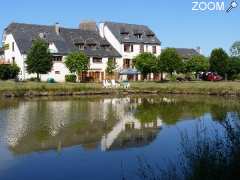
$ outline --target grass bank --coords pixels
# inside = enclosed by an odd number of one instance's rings
[[[152,82],[131,82],[131,88],[127,90],[121,89],[104,89],[101,84],[93,83],[55,83],[51,84],[47,83],[27,82],[18,82],[18,83],[10,81],[0,81],[0,95],[6,97],[37,96],[55,96],[80,95],[103,94],[126,93],[132,93],[130,94],[138,93],[161,94],[190,94],[213,95],[217,95],[221,96],[225,95],[240,96],[240,82],[170,82],[166,83]]]

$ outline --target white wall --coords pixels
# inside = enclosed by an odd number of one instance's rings
[[[4,51],[5,55],[5,59],[7,63],[8,62],[12,63],[12,59],[13,57],[15,58],[15,62],[20,69],[19,78],[20,79],[25,79],[25,73],[24,75],[25,70],[24,63],[24,55],[22,55],[13,36],[12,34],[8,34],[7,36],[6,34],[6,38],[4,43],[9,45],[9,48]],[[12,51],[12,43],[14,43],[14,51]]]
[[[134,44],[133,47],[133,52],[124,52],[124,44],[118,41],[116,37],[113,34],[109,28],[103,23],[102,22],[99,26],[100,33],[101,37],[106,38],[109,43],[119,52],[122,57],[117,59],[118,69],[122,69],[123,67],[123,59],[132,59],[138,55],[140,54],[140,44]],[[152,47],[155,46],[155,45],[149,44],[145,44],[144,47],[144,52],[148,52],[152,53]],[[161,54],[161,47],[160,45],[156,45],[156,49],[156,54],[155,55],[157,56]]]
[[[46,81],[50,78],[52,78],[57,82],[65,82],[65,76],[69,74],[71,74],[67,67],[66,66],[64,62],[66,57],[63,57],[63,61],[61,62],[53,62],[53,66],[51,72],[50,72],[47,74],[42,74],[41,77],[41,81]],[[61,74],[57,74],[56,71],[59,71],[60,73]]]

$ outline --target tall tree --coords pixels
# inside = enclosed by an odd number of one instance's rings
[[[71,73],[77,73],[78,75],[83,72],[86,72],[89,68],[89,58],[82,52],[73,52],[69,54],[66,59],[65,63],[67,67]]]
[[[240,41],[238,41],[234,42],[235,43],[231,46],[230,50],[231,56],[240,57]]]
[[[150,53],[142,53],[140,54],[134,58],[134,64],[137,70],[139,70],[143,76],[144,79],[146,79],[146,78],[149,73],[153,73],[154,72],[156,68],[157,58],[154,54]]]
[[[227,73],[228,69],[229,61],[229,57],[227,53],[221,48],[217,49],[214,49],[211,53],[210,59],[209,60],[210,66],[210,70],[214,72],[216,72],[220,75],[226,78]]]
[[[192,57],[191,58],[191,59],[187,61],[186,60],[185,67],[186,72],[195,72],[197,73],[207,71],[209,68],[209,62],[207,58],[201,55],[196,55]]]
[[[37,75],[37,79],[40,80],[39,74],[46,74],[50,71],[51,71],[53,65],[52,58],[51,54],[48,48],[48,44],[44,40],[38,39],[36,40],[34,40],[31,48],[27,55],[27,61],[26,59],[27,69],[28,73],[36,73]]]
[[[106,72],[107,74],[112,76],[114,73],[114,72],[116,69],[117,68],[116,63],[114,60],[115,59],[109,58],[107,64]]]
[[[178,54],[176,50],[177,49],[172,48],[168,48],[164,50],[160,56],[160,61],[159,66],[162,71],[169,73],[172,75],[173,72],[178,71],[182,69],[182,64],[183,66],[182,60]]]
[[[237,76],[236,75],[240,74],[240,58],[236,57],[231,57],[229,61],[228,69],[227,74],[228,74],[228,78],[229,80],[233,80],[236,78],[233,78]]]

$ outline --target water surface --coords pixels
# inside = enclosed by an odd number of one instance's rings
[[[178,154],[181,131],[186,131],[193,133],[196,126],[199,122],[206,124],[208,127],[221,129],[221,122],[229,118],[235,120],[239,120],[240,104],[238,99],[200,96],[127,96],[125,97],[93,97],[71,98],[43,99],[26,99],[0,100],[0,179],[8,180],[25,179],[33,179],[37,180],[48,179],[54,180],[65,179],[101,179],[106,180],[111,179],[121,179],[124,175],[132,179],[136,179],[136,170],[138,166],[138,157],[143,157],[163,167],[169,158],[174,159]]]

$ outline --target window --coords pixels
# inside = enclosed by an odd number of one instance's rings
[[[97,48],[96,44],[89,44],[88,47],[93,50],[96,50]]]
[[[53,61],[57,62],[61,62],[62,60],[62,56],[53,56]]]
[[[135,34],[135,37],[138,39],[142,39],[142,34]]]
[[[108,45],[102,45],[102,48],[107,51],[110,51],[110,46]]]
[[[152,50],[153,54],[156,54],[157,52],[156,46],[152,46]]]
[[[93,59],[93,63],[102,63],[102,58],[98,58],[94,57]]]
[[[85,48],[84,44],[79,44],[77,45],[79,49],[80,50],[84,50]]]
[[[142,43],[140,46],[140,53],[144,53],[144,45]]]
[[[124,52],[133,52],[133,44],[124,44]]]
[[[60,71],[55,71],[55,74],[61,74]]]
[[[12,57],[12,64],[15,64],[15,57]]]
[[[13,41],[12,43],[12,50],[14,53],[15,49],[15,45]]]
[[[130,68],[130,59],[124,59],[123,62],[123,68]]]

